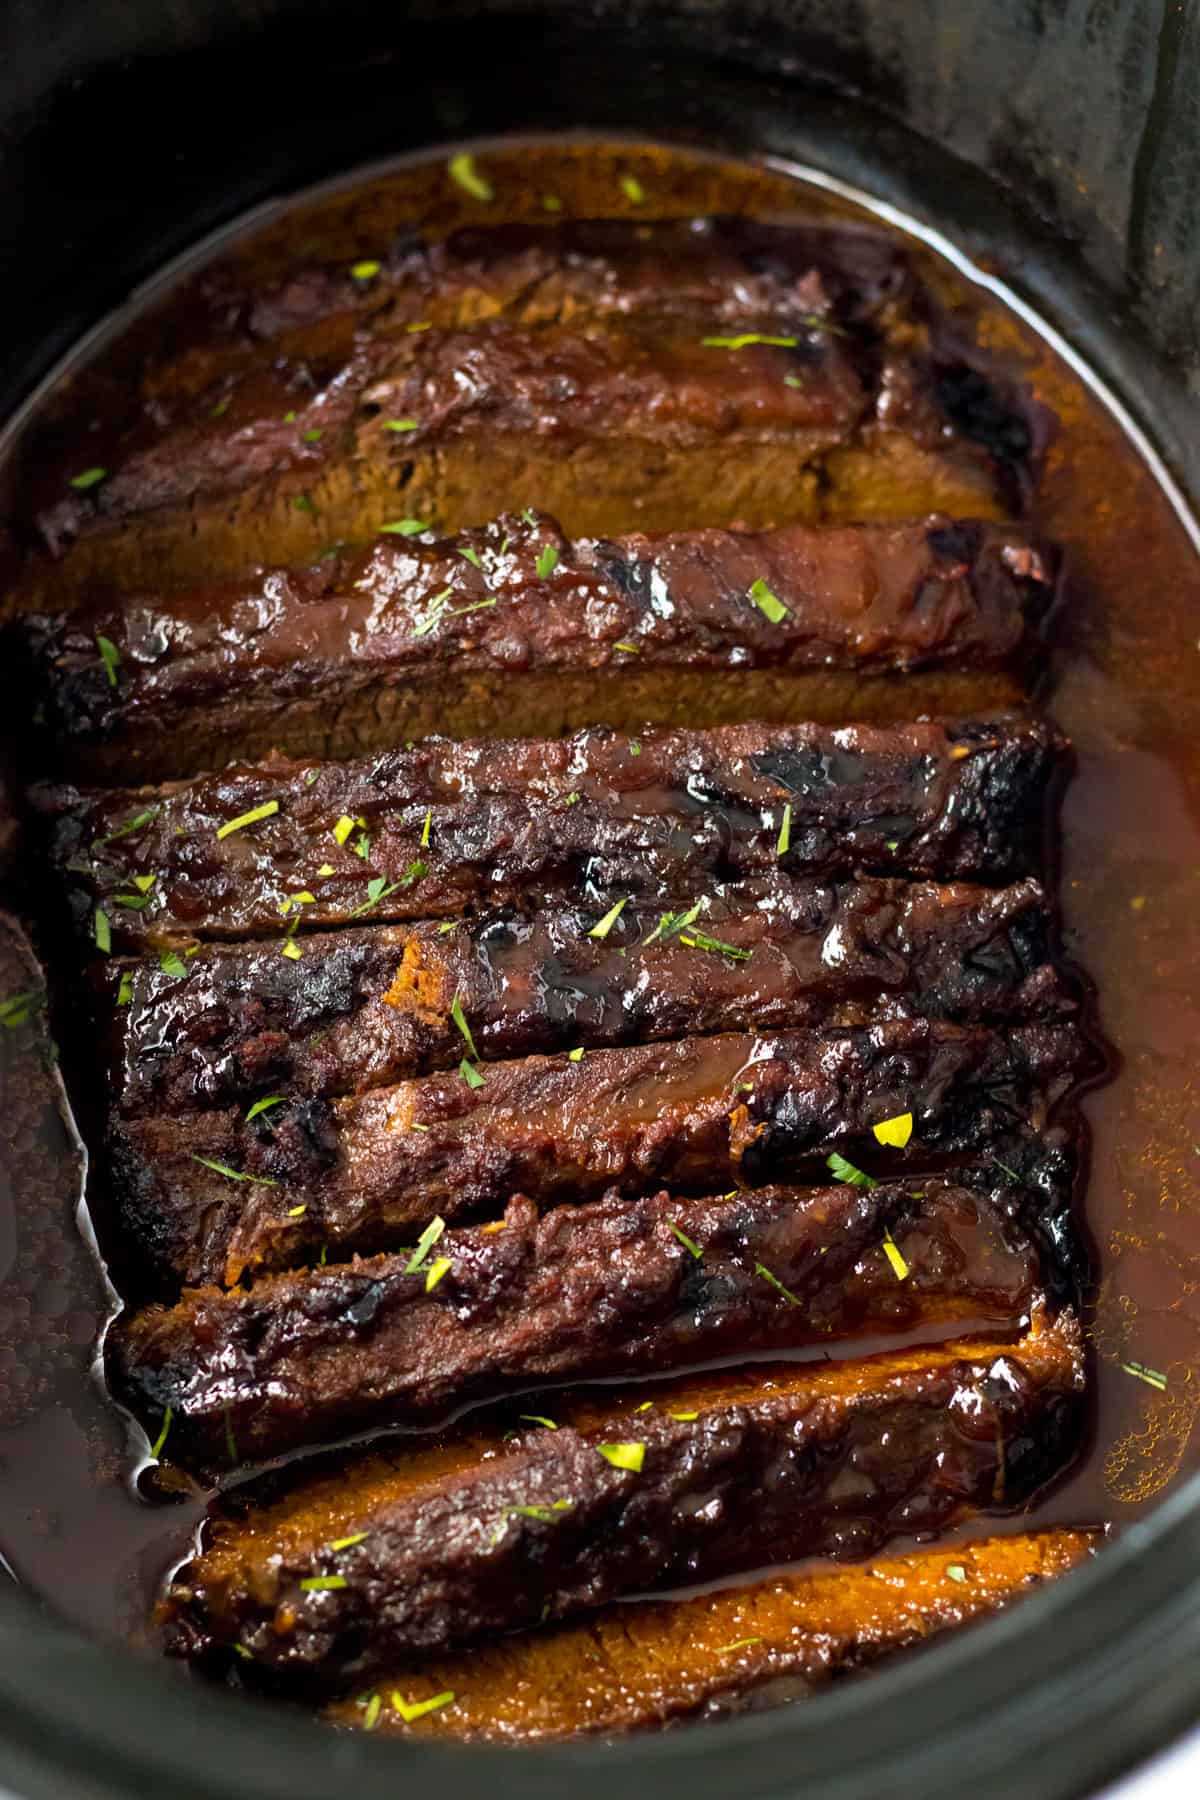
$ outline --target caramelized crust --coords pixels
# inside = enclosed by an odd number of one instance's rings
[[[1049,1322],[1041,1308],[1019,1343],[972,1341],[842,1363],[779,1366],[632,1392],[619,1404],[603,1397],[559,1411],[555,1429],[516,1420],[514,1435],[464,1434],[435,1449],[370,1457],[268,1502],[213,1522],[207,1548],[180,1570],[162,1605],[170,1649],[193,1657],[241,1645],[264,1671],[305,1685],[336,1689],[363,1682],[411,1653],[442,1651],[490,1634],[550,1622],[626,1594],[813,1555],[871,1555],[896,1534],[937,1530],[971,1511],[1018,1506],[1075,1454],[1079,1438],[1083,1382],[1082,1339],[1073,1314]]]
[[[889,1555],[857,1567],[787,1576],[678,1601],[614,1606],[583,1620],[469,1650],[453,1659],[397,1667],[381,1678],[372,1693],[332,1703],[325,1716],[339,1726],[451,1740],[462,1738],[515,1743],[593,1734],[614,1735],[736,1713],[803,1697],[828,1682],[1009,1606],[1016,1598],[1087,1560],[1104,1540],[1102,1531],[1059,1529]],[[414,1718],[412,1710],[436,1699],[442,1703]]]
[[[920,722],[890,727],[744,726],[650,732],[633,740],[595,729],[564,740],[450,743],[440,740],[351,762],[310,765],[277,760],[163,787],[100,791],[48,785],[30,790],[78,923],[93,937],[97,905],[104,909],[114,945],[129,948],[281,931],[290,906],[305,928],[341,922],[452,916],[474,905],[596,895],[596,923],[613,900],[637,896],[690,906],[708,883],[780,871],[791,875],[871,872],[997,880],[1029,872],[1040,861],[1047,787],[1066,756],[1062,737],[1041,721],[1003,716],[975,721]]]
[[[681,670],[703,675],[712,718],[739,704],[747,717],[764,694],[745,677],[760,670],[791,703],[793,717],[815,717],[822,694],[847,717],[846,677],[924,669],[989,670],[1013,659],[1053,597],[1053,563],[1021,531],[936,517],[919,524],[740,534],[715,530],[570,542],[552,520],[528,512],[446,540],[387,538],[304,569],[269,569],[240,581],[129,595],[85,612],[23,618],[16,644],[24,693],[35,697],[48,727],[41,748],[89,772],[162,777],[220,765],[231,753],[352,754],[441,731],[453,736],[550,734],[564,724],[563,677],[579,686],[577,726],[595,719],[639,729],[679,704],[674,681]],[[117,648],[116,683],[96,649],[102,639]],[[919,713],[919,697],[893,683],[888,695]]]
[[[110,1094],[127,1117],[250,1103],[261,1095],[283,1091],[331,1099],[458,1063],[467,1047],[451,1013],[456,997],[484,1060],[728,1030],[864,1023],[891,1013],[968,1022],[1021,1022],[1075,1009],[1050,955],[1051,911],[1040,885],[1030,879],[1000,890],[873,879],[835,883],[766,877],[727,889],[711,888],[695,924],[737,950],[737,956],[704,952],[662,923],[662,908],[627,904],[603,940],[589,936],[595,910],[560,903],[529,914],[512,908],[464,920],[448,933],[443,925],[365,926],[307,938],[299,961],[281,956],[278,943],[207,946],[188,961],[184,982],[149,958],[106,965],[102,1031],[112,1033]]]
[[[559,1208],[542,1217],[526,1197],[512,1199],[501,1222],[445,1233],[414,1273],[405,1254],[263,1278],[250,1291],[190,1290],[174,1308],[155,1307],[116,1322],[107,1337],[107,1370],[113,1391],[155,1438],[170,1408],[169,1458],[205,1472],[226,1472],[230,1431],[242,1460],[262,1459],[373,1427],[433,1423],[465,1405],[552,1383],[670,1371],[714,1359],[961,1321],[1018,1327],[1040,1289],[1062,1280],[1041,1219],[1065,1215],[1074,1158],[1060,1150],[1044,1156],[1025,1187],[995,1163],[943,1179],[811,1190],[772,1188],[717,1198],[659,1195]],[[436,1256],[438,1278],[430,1291],[427,1272]]]
[[[824,1173],[829,1152],[844,1152],[883,1172],[977,1152],[1015,1133],[1038,1130],[1082,1066],[1084,1045],[1074,1024],[1035,1024],[998,1031],[899,1018],[864,1027],[763,1035],[742,1033],[591,1052],[580,1060],[543,1056],[432,1075],[331,1103],[309,1099],[269,1110],[248,1123],[237,1109],[121,1122],[112,1127],[107,1174],[119,1235],[145,1263],[145,1277],[161,1294],[186,1283],[235,1282],[258,1266],[277,1267],[324,1247],[370,1250],[410,1244],[436,1214],[451,1220],[502,1207],[512,1192],[525,1191],[540,1205],[598,1195],[612,1183],[631,1194],[663,1182],[704,1191]],[[880,1150],[871,1126],[905,1112],[913,1117],[913,1138],[906,1151]]]

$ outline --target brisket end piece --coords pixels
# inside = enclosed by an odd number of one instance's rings
[[[450,743],[441,740],[346,763],[269,762],[163,787],[102,791],[43,785],[30,791],[79,924],[93,936],[97,907],[105,912],[114,945],[128,948],[282,932],[289,907],[298,910],[303,928],[354,921],[452,916],[482,904],[597,897],[597,921],[613,899],[633,897],[692,905],[709,883],[771,873],[835,875],[865,870],[922,877],[1006,879],[1035,870],[1041,858],[1047,789],[1065,757],[1065,740],[1043,721],[1003,715],[976,720],[889,726],[752,725],[648,732],[635,740],[597,729],[562,740]]]
[[[768,877],[709,893],[695,924],[734,950],[734,955],[702,951],[686,928],[662,927],[661,908],[628,904],[602,940],[589,936],[595,909],[558,904],[528,914],[511,907],[462,921],[452,932],[435,923],[353,928],[306,938],[300,960],[281,956],[279,943],[207,946],[188,960],[186,980],[151,958],[105,966],[105,1026],[112,1034],[110,1092],[118,1110],[131,1117],[244,1104],[271,1092],[334,1098],[459,1063],[466,1045],[451,1013],[456,997],[480,1055],[486,1060],[738,1029],[857,1024],[893,1013],[963,1022],[1021,1022],[1072,1012],[1076,1004],[1052,961],[1052,922],[1046,894],[1033,879],[1000,889],[870,879],[837,883]]]
[[[822,696],[847,717],[846,675],[999,668],[1027,647],[1054,593],[1054,560],[1019,529],[935,517],[917,524],[744,533],[715,530],[570,542],[551,518],[514,514],[454,539],[384,537],[306,569],[271,569],[237,581],[123,597],[85,612],[24,617],[14,631],[24,687],[42,707],[49,752],[90,773],[160,777],[220,766],[232,752],[346,755],[430,735],[557,735],[564,721],[563,682],[576,681],[587,721],[640,729],[674,701],[680,673],[705,674],[717,717],[741,696],[746,716],[761,696],[746,677],[763,670],[790,692],[794,716],[818,717]],[[96,646],[114,644],[119,657],[115,685]]]
[[[803,1698],[817,1688],[975,1620],[992,1615],[1085,1561],[1103,1544],[1102,1531],[1054,1529],[888,1555],[859,1567],[786,1576],[676,1601],[614,1606],[580,1621],[478,1647],[451,1659],[397,1666],[379,1681],[374,1693],[333,1702],[324,1715],[337,1726],[440,1739],[516,1743],[564,1739],[582,1734],[615,1735],[736,1714]],[[415,1718],[412,1709],[448,1694],[452,1697]]]
[[[863,1027],[759,1035],[740,1033],[591,1052],[581,1058],[541,1057],[435,1074],[339,1101],[297,1100],[246,1120],[240,1109],[114,1122],[109,1143],[107,1193],[118,1240],[140,1263],[143,1282],[158,1293],[176,1293],[180,1284],[235,1283],[248,1271],[286,1265],[322,1248],[374,1250],[412,1243],[436,1214],[452,1221],[500,1209],[513,1192],[526,1192],[539,1206],[600,1195],[610,1184],[634,1194],[664,1183],[702,1191],[824,1176],[827,1154],[842,1151],[880,1173],[924,1169],[1041,1128],[1085,1062],[1085,1043],[1074,1023],[1034,1024],[999,1030],[898,1019]],[[906,1151],[880,1150],[872,1125],[911,1112],[913,1137]]]
[[[496,1633],[558,1620],[623,1595],[813,1555],[853,1558],[875,1553],[896,1534],[933,1532],[974,1511],[1017,1508],[1077,1454],[1085,1371],[1081,1333],[1073,1313],[1050,1320],[1040,1307],[1028,1333],[1016,1343],[975,1340],[818,1367],[787,1365],[632,1392],[621,1404],[602,1398],[559,1414],[554,1430],[520,1421],[515,1436],[463,1435],[436,1449],[368,1459],[213,1524],[207,1545],[173,1580],[161,1609],[172,1651],[196,1657],[241,1647],[267,1675],[333,1691],[370,1679],[407,1655],[445,1650]]]
[[[228,1471],[230,1440],[247,1462],[383,1426],[436,1424],[463,1406],[557,1383],[668,1372],[716,1359],[956,1322],[1017,1329],[1047,1286],[1068,1287],[1042,1221],[1052,1209],[1043,1190],[1016,1182],[996,1163],[941,1178],[809,1190],[773,1188],[703,1199],[664,1193],[630,1201],[615,1193],[594,1204],[557,1209],[542,1217],[524,1196],[510,1201],[502,1222],[446,1232],[428,1255],[448,1264],[430,1290],[427,1260],[413,1272],[406,1254],[265,1277],[249,1290],[193,1289],[174,1308],[154,1307],[116,1321],[105,1343],[110,1388],[155,1438],[169,1413],[167,1457],[217,1477]],[[1068,1207],[1072,1157],[1051,1148],[1035,1173],[1056,1191],[1057,1217]]]

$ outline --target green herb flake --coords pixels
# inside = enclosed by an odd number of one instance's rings
[[[522,1414],[518,1416],[523,1420],[535,1423],[547,1429],[554,1431],[558,1429],[556,1422],[547,1416]]]
[[[96,907],[93,922],[93,932],[94,940],[98,950],[105,955],[111,954],[112,945],[111,924],[108,914],[103,907]]]
[[[308,1203],[304,1202],[288,1210],[287,1215],[290,1218],[299,1218],[304,1216],[308,1209]]]
[[[360,281],[368,281],[379,275],[382,264],[376,260],[366,259],[357,262],[351,266],[350,272],[353,278]]]
[[[708,347],[737,350],[753,345],[761,345],[791,348],[796,347],[798,340],[791,336],[766,335],[752,332],[731,336],[708,336],[701,340],[703,346]]]
[[[578,1063],[582,1061],[585,1053],[584,1047],[580,1046],[573,1049],[567,1053],[570,1062]]]
[[[405,1268],[404,1273],[417,1273],[423,1268],[428,1252],[441,1238],[446,1228],[444,1219],[438,1214],[430,1223],[421,1235],[415,1248]]]
[[[886,840],[886,847],[889,851],[894,853],[899,848],[899,840],[895,839]]]
[[[375,1729],[382,1709],[382,1699],[378,1692],[372,1694],[366,1704],[363,1722],[365,1730],[370,1731]]]
[[[275,799],[265,802],[227,822],[218,828],[216,835],[219,841],[232,834],[277,814],[280,810],[279,801]]]
[[[46,996],[43,992],[31,990],[8,997],[0,1003],[0,1026],[11,1029],[26,1023],[34,1011],[38,1010],[44,1005]]]
[[[152,874],[135,875],[133,879],[135,887],[143,894],[147,894],[157,881],[157,874]]]
[[[704,903],[702,899],[685,912],[679,913],[664,913],[655,927],[644,940],[644,945],[648,945],[660,939],[669,939],[692,925],[703,909]]]
[[[418,535],[430,529],[430,523],[411,517],[407,517],[382,524],[379,528],[381,532],[405,537]]]
[[[141,911],[149,904],[149,896],[145,894],[118,894],[112,897],[116,904],[128,910]]]
[[[322,430],[319,428],[311,428],[305,430],[302,434],[302,441],[308,443],[317,442],[322,436]]]
[[[343,814],[335,824],[332,834],[338,844],[344,846],[355,827],[355,820],[348,815]]]
[[[391,1698],[393,1707],[405,1723],[411,1723],[424,1716],[452,1704],[456,1698],[453,1690],[446,1690],[425,1701],[407,1703],[398,1691],[393,1691]]]
[[[462,1006],[460,994],[456,991],[451,1005],[450,1016],[453,1022],[466,1044],[471,1057],[478,1061],[478,1052],[474,1042],[472,1034]]]
[[[116,1000],[116,1005],[120,1007],[131,1004],[133,993],[133,985],[131,976],[125,972],[120,978]]]
[[[369,860],[370,848],[370,835],[363,831],[353,846],[355,853],[364,861]]]
[[[333,1591],[346,1588],[348,1584],[345,1576],[335,1574],[303,1578],[299,1583],[300,1591],[309,1592]]]
[[[542,194],[541,203],[543,210],[550,212],[561,212],[563,203],[561,199],[553,193]]]
[[[1136,1361],[1120,1363],[1121,1370],[1160,1392],[1166,1391],[1168,1384],[1167,1375]]]
[[[476,169],[473,155],[468,152],[460,152],[449,160],[448,169],[452,180],[475,199],[483,203],[491,202],[494,197],[494,190],[490,182]]]
[[[905,1148],[912,1137],[913,1123],[913,1114],[909,1111],[891,1117],[875,1124],[872,1128],[873,1135],[883,1147]]]
[[[246,1112],[245,1119],[247,1123],[271,1109],[285,1102],[285,1096],[271,1095],[256,1100]]]
[[[642,747],[640,741],[636,739],[631,739],[629,746],[629,752],[632,757],[640,756],[642,752]]]
[[[110,687],[115,689],[118,685],[117,672],[121,659],[117,646],[107,637],[97,633],[95,639]]]
[[[569,794],[565,797],[564,805],[571,806],[578,804],[582,796],[577,791]]]
[[[784,385],[791,389],[802,389],[805,384],[801,377],[793,374],[788,374],[784,376]]]
[[[558,565],[559,561],[559,551],[554,545],[548,544],[543,546],[536,560],[535,568],[538,579],[545,580],[550,576]]]
[[[758,578],[749,587],[749,597],[771,624],[779,624],[790,615],[790,608],[783,604],[763,579]]]
[[[327,862],[318,867],[317,876],[320,878],[327,878],[335,874],[335,867],[331,864]]]
[[[781,825],[776,846],[776,857],[784,857],[790,850],[792,815],[792,807],[790,802],[785,805]]]
[[[479,1069],[464,1057],[461,1061],[459,1067],[459,1073],[470,1089],[477,1089],[486,1084],[486,1078]]]
[[[427,1293],[432,1291],[449,1271],[453,1265],[450,1258],[437,1258],[430,1264],[426,1276],[425,1289]]]
[[[300,945],[291,937],[287,937],[281,947],[281,953],[290,960],[300,960],[303,954]]]
[[[407,888],[412,886],[423,878],[429,871],[429,865],[421,859],[415,859],[407,865],[404,873],[395,885],[401,888]]]
[[[724,941],[700,932],[679,933],[679,941],[687,947],[698,949],[705,952],[723,954],[737,961],[749,961],[754,951],[740,948]]]
[[[158,806],[153,806],[132,816],[107,835],[93,840],[91,847],[94,852],[112,842],[138,830],[153,820],[159,810]]]
[[[410,874],[406,879],[387,885],[384,876],[374,877],[367,883],[367,899],[348,913],[348,918],[355,918],[370,911],[401,886],[408,885],[420,876],[416,874]],[[410,865],[410,870],[416,870],[423,874],[425,866],[418,863]]]
[[[697,1243],[690,1237],[673,1221],[668,1221],[670,1230],[683,1247],[697,1260],[702,1258],[703,1252]]]
[[[645,1444],[634,1442],[598,1444],[596,1447],[600,1455],[614,1467],[620,1470],[636,1473],[642,1472],[645,1456]]]
[[[450,920],[439,923],[438,930],[438,935],[446,935],[455,930],[458,922],[454,920]]]
[[[398,433],[409,433],[420,428],[419,421],[415,419],[397,419],[384,421],[384,428],[390,431]]]
[[[476,568],[482,570],[482,562],[477,551],[472,546],[458,546],[458,554]]]
[[[296,497],[293,503],[294,508],[315,517],[318,511],[315,504],[307,493],[302,493]]]
[[[367,1531],[362,1531],[334,1541],[327,1548],[332,1552],[340,1552],[350,1548],[364,1541],[370,1535]]]
[[[668,1417],[680,1422],[695,1422],[699,1417],[698,1411],[671,1411]]]
[[[965,1583],[967,1579],[966,1568],[960,1563],[946,1565],[945,1573],[948,1578],[957,1583]]]
[[[760,1263],[755,1263],[755,1273],[764,1279],[774,1288],[791,1304],[797,1306],[802,1304],[795,1294],[782,1283],[777,1276],[764,1265]]]
[[[831,1152],[826,1159],[827,1165],[837,1181],[861,1188],[873,1188],[879,1185],[877,1181],[836,1152]]]
[[[422,848],[426,848],[430,845],[430,840],[432,820],[432,808],[427,808],[420,839],[420,844]]]
[[[716,1654],[731,1652],[763,1642],[762,1636],[750,1636],[716,1647]]]
[[[185,963],[174,951],[166,950],[159,953],[159,967],[163,973],[176,979],[181,979],[186,977],[188,973]]]
[[[638,179],[632,175],[626,174],[621,177],[620,184],[623,194],[633,205],[640,205],[644,203],[646,197],[644,188]]]
[[[161,1428],[150,1450],[150,1457],[156,1460],[160,1457],[170,1429],[173,1418],[173,1407],[168,1404],[163,1415]]]
[[[105,468],[97,466],[85,470],[70,479],[69,486],[79,491],[86,491],[105,479],[107,472]]]
[[[587,935],[596,939],[606,939],[627,903],[627,897],[617,901],[614,905],[595,926],[591,928]]]
[[[278,1181],[259,1175],[237,1171],[222,1162],[191,1153],[191,1159],[228,1179],[238,1182],[275,1186],[279,1185]]]
[[[296,422],[298,415],[295,409],[291,409],[282,416],[282,422],[290,424]]]
[[[614,642],[614,649],[624,652],[636,655],[641,654],[640,648],[636,645],[624,640]]]
[[[232,397],[230,394],[226,394],[215,403],[210,412],[210,417],[214,418],[218,418],[224,415],[230,405]]]
[[[892,1269],[898,1280],[902,1281],[908,1278],[910,1272],[909,1267],[893,1237],[889,1229],[885,1229],[882,1240],[884,1252]]]
[[[652,1410],[653,1403],[650,1400],[642,1403],[634,1409],[635,1413],[640,1414]]]

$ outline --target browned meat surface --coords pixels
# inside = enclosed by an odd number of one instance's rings
[[[68,585],[130,586],[237,570],[265,560],[302,560],[336,540],[371,534],[400,511],[453,529],[493,515],[506,502],[545,505],[574,533],[611,531],[615,515],[635,516],[651,530],[742,523],[756,527],[818,513],[821,455],[878,436],[899,441],[918,464],[928,502],[964,512],[994,506],[997,443],[976,444],[972,409],[957,401],[961,378],[931,359],[917,293],[897,303],[904,259],[849,233],[768,232],[695,232],[683,258],[691,273],[679,281],[676,255],[687,226],[633,244],[630,226],[599,228],[597,254],[561,248],[515,247],[511,231],[486,248],[416,257],[387,283],[366,276],[362,302],[347,275],[315,280],[283,306],[299,327],[251,346],[236,312],[231,341],[186,346],[142,379],[111,419],[86,420],[35,456],[29,505],[53,554],[76,548],[63,567]],[[77,488],[80,441],[103,474]],[[1012,415],[1008,438],[1025,454],[1029,431]],[[33,572],[31,593],[64,584],[44,570]],[[720,286],[737,260],[745,264],[742,281]]]
[[[118,1321],[107,1337],[107,1368],[113,1391],[156,1438],[169,1412],[167,1456],[201,1472],[225,1473],[230,1433],[241,1461],[257,1460],[378,1426],[436,1423],[464,1405],[558,1382],[667,1372],[715,1359],[947,1323],[1019,1326],[1046,1285],[1064,1279],[1039,1224],[1043,1208],[1064,1217],[1074,1159],[1059,1149],[1022,1185],[996,1163],[916,1182],[806,1189],[770,1188],[715,1198],[660,1194],[630,1201],[615,1193],[592,1205],[558,1208],[541,1218],[528,1198],[514,1197],[500,1222],[446,1233],[422,1257],[394,1255],[263,1278],[250,1290],[193,1289],[173,1308],[154,1307]]]
[[[1102,1531],[1055,1529],[889,1555],[857,1567],[791,1575],[677,1601],[613,1606],[580,1621],[478,1647],[448,1659],[396,1665],[368,1693],[332,1703],[325,1715],[339,1726],[434,1738],[525,1742],[591,1734],[613,1735],[726,1715],[802,1698],[839,1676],[864,1668],[971,1621],[993,1614],[1089,1558],[1104,1540]]]
[[[332,1098],[460,1062],[467,1045],[452,1015],[456,998],[481,1057],[490,1059],[731,1030],[854,1024],[894,1014],[972,1022],[1019,1022],[1074,1010],[1075,1003],[1051,959],[1052,924],[1046,896],[1033,879],[998,889],[865,878],[855,882],[797,881],[768,877],[727,889],[714,888],[692,925],[732,947],[736,955],[703,951],[682,918],[637,902],[626,906],[603,939],[589,936],[595,909],[555,904],[531,913],[506,908],[458,923],[351,928],[306,939],[301,960],[281,956],[278,943],[207,946],[185,962],[186,979],[150,958],[106,964],[104,1015],[113,1037],[110,1093],[127,1116],[243,1104],[279,1091]]]
[[[680,669],[700,673],[717,717],[740,699],[744,716],[755,716],[760,693],[746,688],[747,673],[768,670],[774,690],[789,694],[793,717],[815,717],[822,694],[843,719],[854,709],[845,678],[926,668],[985,670],[1006,663],[1024,646],[1053,595],[1054,563],[1018,529],[936,518],[915,524],[739,533],[715,530],[571,542],[550,518],[516,513],[452,539],[386,537],[308,568],[262,570],[243,580],[120,597],[82,613],[28,616],[20,622],[16,646],[22,692],[37,701],[46,722],[43,750],[96,774],[171,776],[266,752],[345,755],[429,735],[551,735],[564,721],[563,677],[578,685],[576,726],[596,720],[640,729],[650,722],[656,685],[659,709],[706,723],[679,707],[673,679]],[[907,684],[886,690],[913,715],[922,708]]]
[[[175,1291],[181,1283],[234,1282],[260,1265],[274,1268],[325,1247],[374,1250],[410,1243],[436,1214],[452,1220],[502,1206],[513,1192],[526,1192],[540,1205],[601,1194],[610,1183],[632,1193],[663,1182],[705,1191],[823,1173],[830,1152],[869,1157],[873,1172],[887,1173],[993,1147],[1006,1136],[1039,1129],[1084,1064],[1084,1044],[1074,1024],[1054,1022],[995,1030],[900,1019],[865,1027],[763,1035],[740,1033],[554,1057],[462,1067],[332,1102],[299,1099],[247,1119],[236,1109],[117,1122],[108,1141],[107,1190],[119,1238],[157,1291]],[[879,1149],[871,1127],[906,1112],[912,1115],[913,1139],[905,1151]]]
[[[1040,860],[1047,787],[1066,754],[1062,738],[1042,721],[1005,716],[957,723],[921,722],[890,727],[754,726],[651,732],[633,740],[596,729],[565,740],[450,743],[441,740],[344,764],[269,762],[162,787],[102,791],[43,786],[30,791],[77,919],[88,934],[123,948],[282,931],[289,907],[308,928],[370,915],[373,920],[447,916],[479,904],[596,894],[598,923],[609,904],[632,895],[690,906],[709,882],[781,870],[790,874],[874,872],[999,880],[1030,871]]]
[[[334,1689],[361,1683],[414,1652],[440,1652],[494,1633],[554,1621],[620,1596],[812,1555],[871,1555],[896,1534],[934,1531],[972,1511],[1017,1507],[1076,1454],[1081,1426],[1083,1355],[1079,1325],[1069,1312],[1050,1322],[1040,1308],[1028,1333],[1016,1343],[976,1340],[841,1363],[761,1368],[579,1403],[558,1415],[555,1429],[517,1420],[514,1435],[464,1434],[437,1448],[372,1457],[305,1484],[273,1503],[245,1505],[214,1524],[206,1549],[178,1572],[162,1608],[171,1649],[194,1657],[242,1646],[271,1675]]]

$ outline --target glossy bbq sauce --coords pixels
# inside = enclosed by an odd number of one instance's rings
[[[927,249],[917,250],[924,275],[947,309],[967,319],[999,368],[1020,374],[1051,426],[1032,522],[1067,551],[1065,601],[1036,697],[1075,741],[1079,764],[1062,813],[1061,886],[1066,948],[1096,983],[1100,1027],[1115,1050],[1115,1075],[1083,1103],[1095,1140],[1085,1209],[1100,1270],[1087,1321],[1094,1352],[1091,1444],[1083,1460],[1028,1513],[971,1525],[973,1535],[1051,1522],[1126,1524],[1200,1463],[1200,1197],[1200,1084],[1192,1058],[1200,1027],[1200,566],[1188,533],[1153,474],[1094,391],[1004,305]],[[4,1140],[0,1184],[0,1546],[13,1574],[73,1621],[113,1637],[151,1645],[148,1617],[163,1572],[186,1551],[203,1499],[164,1470],[130,1475],[146,1445],[108,1402],[92,1371],[92,1348],[109,1302],[76,1220],[84,1157],[65,1110],[47,1025],[39,1013],[0,1032]],[[277,281],[289,266],[369,258],[412,224],[436,236],[461,224],[547,216],[544,195],[562,203],[552,216],[656,216],[739,210],[777,217],[864,212],[788,175],[657,148],[574,143],[515,145],[482,156],[496,199],[485,207],[448,179],[445,161],[404,164],[353,189],[324,193],[225,241],[212,260],[233,262],[243,282]],[[187,327],[186,288],[123,327],[82,380],[94,406],[162,334]],[[12,929],[0,926],[0,996],[39,984]],[[86,1046],[70,1045],[69,1064],[87,1069]],[[66,1033],[72,1008],[68,990],[55,1022]]]

